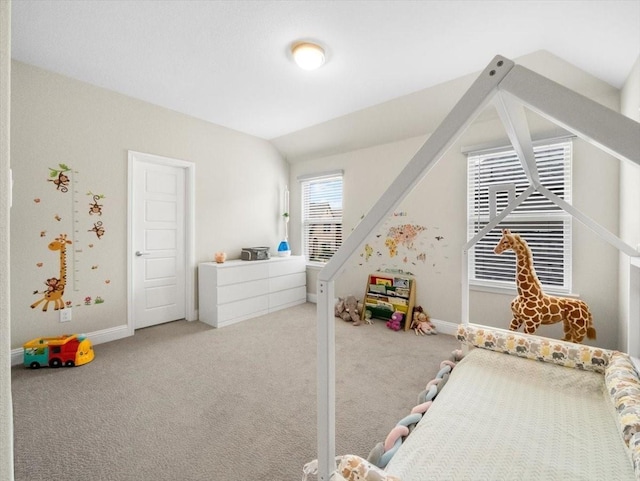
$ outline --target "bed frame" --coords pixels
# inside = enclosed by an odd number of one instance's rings
[[[489,223],[463,247],[462,323],[469,325],[469,281],[467,256],[470,248],[536,190],[591,229],[599,236],[628,256],[632,277],[630,297],[634,303],[633,312],[638,314],[639,294],[632,289],[640,282],[640,253],[608,230],[540,184],[529,130],[524,111],[526,107],[613,156],[640,166],[640,124],[507,59],[498,55],[488,65],[443,121],[380,198],[318,275],[317,298],[318,360],[317,364],[318,390],[317,444],[318,448],[318,480],[328,481],[335,470],[335,330],[333,312],[335,293],[334,281],[344,269],[351,255],[357,251],[385,219],[429,172],[490,101],[494,101],[501,121],[531,183],[530,187],[498,214],[494,213]],[[632,338],[627,347],[632,356],[640,356],[640,339]]]

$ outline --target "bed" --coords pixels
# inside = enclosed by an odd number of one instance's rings
[[[385,440],[372,450],[368,460],[352,456],[341,456],[335,479],[379,481],[476,480],[629,480],[640,479],[640,381],[629,357],[623,353],[505,331],[468,325],[459,327],[457,337],[471,349],[452,369],[428,408],[407,435]],[[389,460],[381,446],[386,444],[392,455]],[[390,435],[398,431],[396,425]]]
[[[418,423],[413,412],[384,444],[384,452],[374,448],[369,461],[353,456],[342,456],[336,472],[335,455],[335,335],[333,313],[335,282],[353,255],[433,167],[491,100],[494,104],[531,185],[498,213],[492,209],[489,222],[462,247],[462,265],[467,267],[471,248],[535,191],[548,198],[630,259],[629,266],[637,266],[638,250],[552,192],[539,181],[525,107],[618,158],[640,167],[640,124],[498,55],[493,59],[370,210],[318,274],[317,294],[318,361],[317,365],[318,393],[318,458],[316,468],[305,466],[306,472],[317,471],[319,481],[350,480],[503,479],[552,479],[545,463],[549,457],[559,456],[553,466],[568,466],[575,479],[640,479],[640,438],[636,434],[639,421],[640,390],[638,376],[628,356],[616,352],[524,336],[515,344],[498,346],[499,331],[473,331],[469,313],[469,272],[463,268],[461,310],[462,338],[475,349],[492,352],[471,354],[450,372],[451,381],[439,383],[450,401],[433,401],[434,414],[427,410]],[[640,352],[636,315],[629,318],[627,350],[637,357]],[[486,376],[486,384],[504,380],[489,390],[477,385],[471,396],[465,397],[467,377]],[[638,306],[637,284],[628,283],[629,299]],[[543,391],[520,397],[520,403],[512,400],[533,386]],[[496,337],[495,348],[485,341],[486,333]],[[575,410],[558,410],[562,400]],[[473,474],[496,466],[492,474]],[[491,361],[502,367],[490,374]],[[556,470],[557,479],[571,479]],[[596,476],[592,470],[597,468],[607,475]],[[463,465],[464,474],[450,470]],[[453,445],[448,440],[455,432],[456,439]],[[499,374],[502,368],[512,376]],[[515,418],[521,423],[513,430]],[[484,416],[489,422],[476,422]],[[451,417],[456,409],[460,418]],[[439,422],[439,429],[428,429]],[[590,428],[597,421],[597,430]]]

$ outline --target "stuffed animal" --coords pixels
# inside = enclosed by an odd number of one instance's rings
[[[346,321],[352,321],[354,326],[358,326],[361,325],[360,315],[358,309],[358,303],[357,299],[353,296],[348,296],[345,298],[339,298],[335,306],[334,311],[335,316],[340,318]]]
[[[334,308],[334,313],[335,317],[343,318],[342,317],[342,313],[343,314],[345,310],[344,303],[344,298],[338,298],[338,300],[335,305]]]
[[[370,310],[366,309],[363,302],[359,300],[357,304],[357,309],[360,314],[361,318],[364,319],[364,323],[369,325],[373,324],[372,318],[372,314]]]
[[[430,319],[427,312],[420,306],[415,306],[413,316],[411,327],[414,331],[416,335],[428,335],[437,334],[437,331]]]
[[[401,329],[402,321],[404,317],[403,313],[397,311],[392,314],[391,318],[388,322],[387,320],[386,326],[390,329],[395,331],[399,331]]]

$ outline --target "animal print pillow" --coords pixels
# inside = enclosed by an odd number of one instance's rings
[[[461,342],[485,349],[506,353],[530,359],[558,364],[567,367],[576,368],[604,373],[606,367],[609,361],[612,351],[558,340],[504,330],[461,324],[458,328],[457,337]]]
[[[342,478],[337,478],[346,481],[401,481],[400,478],[386,474],[385,471],[375,466],[359,456],[353,455],[344,455],[339,464],[337,472]]]
[[[633,437],[640,434],[640,380],[631,360],[627,354],[615,351],[613,354],[605,372],[605,381],[606,387],[618,416],[619,426],[623,439],[628,446],[632,447],[630,443]],[[636,439],[636,448],[640,440]]]

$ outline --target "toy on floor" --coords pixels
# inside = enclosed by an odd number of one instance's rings
[[[517,234],[513,234],[506,228],[502,232],[502,237],[494,249],[495,253],[499,255],[506,250],[513,250],[516,255],[516,279],[518,295],[511,303],[513,317],[510,323],[509,329],[514,331],[524,324],[524,333],[533,334],[541,324],[552,324],[562,321],[564,326],[564,340],[576,343],[581,343],[585,337],[592,339],[596,339],[596,332],[592,324],[592,316],[586,303],[577,299],[545,295],[534,268],[532,253],[526,241]]]
[[[431,321],[427,312],[420,306],[414,307],[414,311],[411,328],[413,329],[416,335],[433,335],[438,334],[435,325]]]
[[[399,331],[401,328],[402,323],[404,316],[404,314],[398,311],[397,311],[392,314],[391,318],[388,322],[387,320],[386,326],[390,329],[395,331]]]
[[[84,334],[73,334],[47,338],[46,337],[34,339],[24,344],[23,362],[25,366],[35,369],[43,366],[58,367],[65,366],[69,367],[78,366],[91,362],[94,358],[94,350],[91,342]]]
[[[360,314],[361,320],[364,320],[365,324],[370,325],[374,324],[373,323],[372,314],[371,310],[367,309],[366,310],[364,304],[362,301],[358,301],[357,306],[358,311]]]
[[[339,298],[335,306],[334,311],[335,317],[339,317],[345,321],[352,321],[354,326],[358,326],[361,325],[361,321],[360,316],[358,309],[358,303],[357,299],[353,296],[348,296],[345,298]]]

